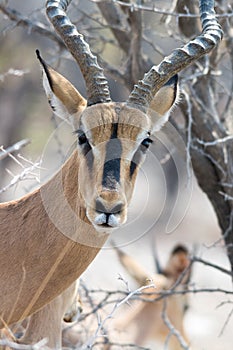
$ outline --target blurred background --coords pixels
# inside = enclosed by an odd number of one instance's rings
[[[84,82],[76,63],[59,43],[45,17],[44,0],[10,0],[0,1],[0,144],[3,148],[0,154],[0,198],[1,202],[16,199],[42,184],[63,163],[69,149],[75,147],[75,137],[68,126],[60,121],[52,114],[43,91],[40,68],[34,52],[38,48],[46,61],[71,81],[85,97]],[[191,167],[186,161],[186,147],[179,135],[171,125],[159,132],[157,140],[153,145],[139,175],[130,211],[128,222],[120,232],[114,233],[114,241],[131,255],[151,273],[155,272],[153,251],[155,245],[161,265],[165,264],[171,250],[178,243],[183,243],[192,251],[195,247],[197,255],[226,269],[230,269],[215,213],[207,197],[198,186]],[[213,268],[195,262],[191,282],[196,287],[207,291],[189,294],[190,306],[185,317],[185,328],[194,350],[232,350],[232,321],[233,300],[232,295],[223,292],[232,289],[231,277]],[[101,57],[100,61],[110,63],[115,70],[120,70],[127,60],[124,52],[120,51],[95,1],[73,1],[71,17],[77,21],[79,30],[87,37],[92,49]],[[153,63],[158,63],[162,56],[167,54],[175,47],[181,44],[185,39],[170,31],[177,22],[176,18],[170,18],[164,14],[174,6],[175,1],[132,1],[132,5],[155,6],[165,12],[160,14],[142,10],[143,32],[143,52]],[[108,242],[82,277],[89,289],[122,289],[122,283],[118,278],[119,274],[128,280],[132,289],[137,287],[134,282],[120,265],[114,251]],[[108,72],[113,100],[120,101],[127,99],[128,89],[121,80],[114,79],[113,74]],[[21,140],[29,140],[26,146],[10,155],[4,157],[2,152]],[[173,113],[172,118],[182,124],[179,107]],[[116,318],[124,315],[124,308],[117,313]],[[222,74],[227,75],[228,63],[225,62],[226,71]],[[167,129],[172,138],[165,137]],[[167,162],[166,157],[172,160]],[[127,30],[127,20],[125,24]]]

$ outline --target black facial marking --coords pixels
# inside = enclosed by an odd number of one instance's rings
[[[78,134],[78,143],[80,147],[82,150],[82,152],[85,157],[89,170],[92,170],[94,160],[94,156],[93,153],[92,148],[85,134],[82,130],[77,130],[74,132]]]
[[[140,148],[140,146],[135,153],[130,164],[130,176],[132,179],[132,177],[135,172],[141,161],[142,156]]]
[[[113,122],[112,127],[111,139],[113,139],[117,138],[118,128],[118,123],[114,123]]]
[[[117,137],[118,127],[118,123],[114,123],[112,126],[112,130],[111,139],[107,142],[106,147],[106,154],[103,172],[102,185],[106,188],[112,190],[116,189],[117,184],[120,182],[120,168],[121,162],[122,146],[121,142]]]
[[[118,159],[112,159],[106,162],[105,161],[103,173],[102,186],[107,189],[112,190],[116,189],[117,184],[120,182],[120,158],[116,158]]]
[[[88,151],[86,151],[86,153],[85,158],[87,163],[87,167],[88,167],[90,171],[92,170],[94,161],[94,157],[93,152],[91,148],[90,147]]]
[[[142,157],[146,152],[150,145],[153,141],[148,137],[143,140],[134,154],[134,155],[131,162],[130,167],[130,177],[132,177],[135,172],[137,168],[140,164],[142,160]],[[148,134],[149,136],[149,133]]]

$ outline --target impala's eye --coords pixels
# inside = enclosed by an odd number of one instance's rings
[[[147,138],[143,140],[141,144],[143,146],[147,148],[149,148],[150,145],[153,141],[149,138]]]
[[[79,145],[82,145],[88,142],[86,135],[83,133],[79,135],[78,138]]]
[[[78,138],[78,143],[80,147],[81,145],[82,152],[85,157],[91,150],[91,146],[85,134],[82,130],[77,130]]]

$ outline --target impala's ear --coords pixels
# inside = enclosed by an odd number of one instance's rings
[[[157,131],[161,128],[163,124],[167,122],[172,107],[174,107],[179,98],[178,77],[178,75],[175,75],[157,92],[150,104],[149,109],[155,112],[158,118],[156,118],[156,122],[154,126],[154,130],[152,131]],[[150,112],[149,110],[149,114],[153,114]]]
[[[152,278],[137,262],[137,261],[130,256],[125,253],[120,249],[118,247],[114,247],[117,253],[119,260],[121,264],[126,270],[133,279],[141,286],[148,284],[151,280]]]
[[[50,105],[55,114],[59,117],[64,120],[69,120],[69,118],[81,112],[86,106],[86,101],[71,83],[65,78],[45,63],[45,62],[40,55],[39,50],[36,50],[37,57],[41,64],[43,71],[43,85]]]

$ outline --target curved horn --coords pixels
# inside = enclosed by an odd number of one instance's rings
[[[107,81],[103,73],[103,69],[98,65],[96,56],[91,53],[89,46],[81,34],[77,31],[76,27],[72,24],[65,11],[72,0],[48,0],[46,5],[47,11],[47,16],[71,53],[79,65],[81,71],[86,83],[87,93],[87,105],[91,105],[104,102],[111,102],[110,94]]]
[[[221,27],[216,18],[214,8],[214,0],[200,0],[200,14],[202,26],[202,33],[183,47],[175,50],[168,56],[164,58],[158,66],[153,66],[148,73],[145,74],[143,80],[140,80],[131,93],[127,102],[130,105],[138,105],[138,108],[144,110],[148,108],[154,96],[158,91],[170,78],[213,49],[219,42],[222,38],[223,34]]]

